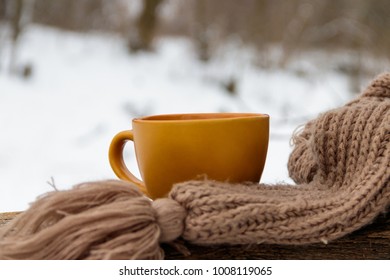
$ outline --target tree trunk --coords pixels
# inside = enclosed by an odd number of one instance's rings
[[[141,12],[136,23],[137,30],[135,36],[130,37],[128,44],[129,49],[132,53],[140,50],[151,50],[152,46],[153,38],[154,40],[158,20],[157,11],[158,6],[162,3],[163,0],[143,0],[143,7]]]
[[[16,71],[16,63],[17,55],[18,39],[19,39],[22,27],[21,24],[22,14],[23,4],[23,0],[13,0],[13,12],[11,22],[11,29],[12,33],[11,34],[12,44],[9,69],[10,73],[15,73]]]

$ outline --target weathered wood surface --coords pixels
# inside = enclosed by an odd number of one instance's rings
[[[5,213],[0,213],[0,227],[4,226],[6,224],[18,215],[21,212],[7,212]]]
[[[328,244],[300,245],[270,245],[264,244],[256,245],[234,246],[197,246],[183,242],[191,255],[184,255],[174,247],[169,245],[163,245],[166,255],[166,259],[383,259],[390,260],[390,215],[385,216],[381,215],[371,224],[349,235]],[[18,213],[13,211],[12,213],[0,213],[0,228],[12,220]]]

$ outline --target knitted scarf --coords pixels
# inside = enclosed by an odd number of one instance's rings
[[[0,259],[164,259],[164,253],[159,244],[163,242],[171,242],[180,237],[194,244],[250,244],[257,243],[291,244],[326,243],[350,233],[373,221],[378,214],[385,212],[390,205],[390,73],[379,75],[358,98],[342,107],[325,112],[306,124],[304,128],[293,136],[294,148],[288,162],[289,173],[296,185],[244,183],[233,184],[208,180],[183,182],[174,186],[168,197],[152,201],[144,196],[131,183],[115,180],[82,183],[70,190],[50,192],[42,196],[28,209],[0,231]]]

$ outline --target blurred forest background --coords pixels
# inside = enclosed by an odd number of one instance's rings
[[[5,40],[11,40],[16,48],[19,38],[28,25],[33,23],[80,32],[102,31],[120,34],[125,40],[130,54],[139,51],[153,51],[153,43],[156,38],[167,36],[183,36],[191,39],[198,59],[206,62],[212,59],[218,49],[229,41],[234,40],[245,46],[252,48],[256,53],[253,63],[262,68],[286,68],[304,52],[307,57],[310,52],[320,51],[332,55],[342,52],[348,59],[327,66],[327,59],[318,61],[319,67],[328,68],[346,75],[350,78],[352,91],[358,91],[362,80],[367,76],[371,76],[387,65],[390,57],[390,0],[341,0],[335,1],[311,0],[130,0],[0,0],[0,22],[11,27],[11,35],[0,38],[0,49]],[[35,65],[16,65],[16,58],[12,58],[9,66],[10,70],[28,77],[33,71]],[[227,90],[234,91],[235,82],[233,78],[227,86]],[[306,75],[305,70],[295,69],[299,75]],[[17,56],[16,50],[12,56]]]

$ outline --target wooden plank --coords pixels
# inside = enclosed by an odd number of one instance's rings
[[[271,245],[267,244],[238,246],[219,246],[205,247],[188,244],[185,244],[192,255],[184,256],[173,248],[168,246],[164,246],[166,253],[166,259],[381,259],[390,260],[390,215],[386,216],[383,215],[377,218],[375,222],[351,234],[327,244],[297,245]]]
[[[0,213],[0,227],[4,226],[6,224],[18,215],[21,212],[7,212],[5,213]]]
[[[383,259],[390,260],[390,215],[381,215],[371,224],[351,234],[327,244],[299,245],[270,245],[266,244],[231,246],[226,245],[222,246],[200,246],[189,244],[182,240],[177,241],[175,246],[164,244],[163,247],[166,254],[165,259]],[[0,213],[0,227],[12,220],[19,212],[13,212],[11,213]],[[183,247],[187,248],[188,254],[183,254],[181,250],[177,250],[177,247]]]

